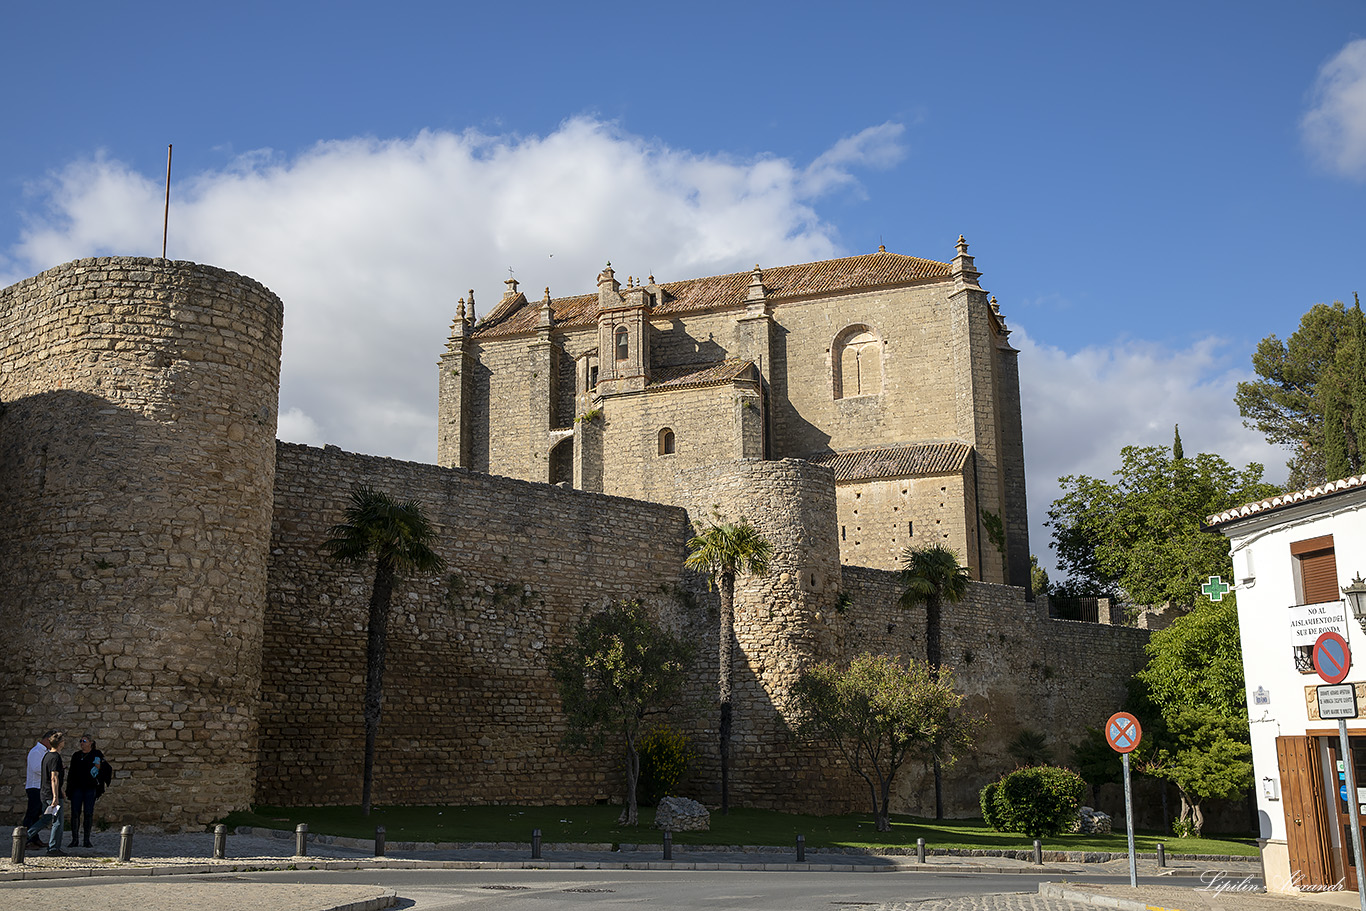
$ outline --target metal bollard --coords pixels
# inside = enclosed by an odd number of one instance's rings
[[[296,826],[296,845],[295,856],[307,856],[307,843],[308,827],[306,823],[301,823]]]
[[[216,859],[226,859],[227,827],[223,824],[219,824],[215,826],[214,833],[213,857]]]
[[[531,852],[532,859],[541,859],[542,855],[542,850],[541,846],[542,840],[542,831],[538,828],[534,828],[532,833]]]
[[[130,862],[132,858],[133,826],[129,825],[124,825],[121,830],[121,836],[119,854],[119,858],[120,862]]]
[[[799,833],[796,837],[796,859],[798,863],[805,862],[805,836]]]
[[[17,826],[13,828],[12,837],[12,846],[11,863],[17,865],[21,865],[25,863],[25,853],[27,842],[27,830],[21,826]]]
[[[1165,845],[1159,842],[1156,846],[1157,864],[1159,868],[1163,868],[1166,866],[1165,857]]]
[[[922,837],[917,839],[916,848],[916,852],[917,862],[922,864],[926,862],[926,844],[925,839]]]
[[[380,857],[385,855],[386,847],[386,829],[382,826],[377,826],[375,830],[374,847],[374,856]]]
[[[666,829],[663,834],[663,859],[667,861],[672,859],[672,832]]]
[[[1033,863],[1039,865],[1043,865],[1042,845],[1040,839],[1035,839],[1033,842]]]

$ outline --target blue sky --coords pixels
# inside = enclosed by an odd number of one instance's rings
[[[498,297],[510,266],[526,285],[559,295],[587,291],[606,258],[621,272],[668,280],[877,249],[947,260],[963,233],[1020,346],[1034,550],[1047,560],[1042,518],[1062,473],[1109,474],[1124,443],[1167,443],[1178,421],[1187,448],[1266,462],[1272,480],[1284,479],[1283,455],[1242,427],[1231,398],[1258,338],[1291,333],[1304,309],[1360,291],[1366,154],[1366,6],[1318,3],[987,4],[686,4],[363,4],[10,4],[0,112],[0,285],[83,255],[159,255],[166,143],[176,145],[169,254],[247,273],[281,294],[287,310],[280,434],[286,438],[428,461],[435,451],[435,364],[458,297],[473,287],[482,313]]]

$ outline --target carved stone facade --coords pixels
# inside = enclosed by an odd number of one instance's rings
[[[596,294],[529,301],[513,279],[495,309],[473,326],[462,301],[440,368],[438,464],[678,505],[691,499],[684,477],[699,466],[741,459],[798,459],[833,464],[840,505],[840,558],[847,564],[894,568],[905,547],[939,542],[953,548],[978,580],[1028,586],[1029,564],[1018,370],[1005,322],[978,282],[979,275],[961,237],[952,262],[937,262],[888,252],[660,284],[653,276],[620,284],[610,263],[598,277]]]

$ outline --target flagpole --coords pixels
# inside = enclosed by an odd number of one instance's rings
[[[163,224],[163,237],[162,258],[165,259],[167,250],[167,234],[169,215],[169,202],[171,170],[172,145],[168,143],[168,149],[166,173],[165,196],[165,200]]]

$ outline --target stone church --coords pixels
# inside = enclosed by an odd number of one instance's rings
[[[801,459],[831,468],[835,478],[841,563],[891,570],[906,547],[942,542],[956,551],[977,580],[1028,586],[1029,552],[1017,355],[996,301],[984,292],[962,236],[950,263],[885,251],[812,263],[661,283],[651,276],[620,281],[610,263],[597,277],[596,292],[569,297],[529,299],[510,278],[502,298],[482,320],[472,324],[473,294],[460,304],[440,367],[438,464],[696,509],[691,478],[698,469],[738,459]]]

